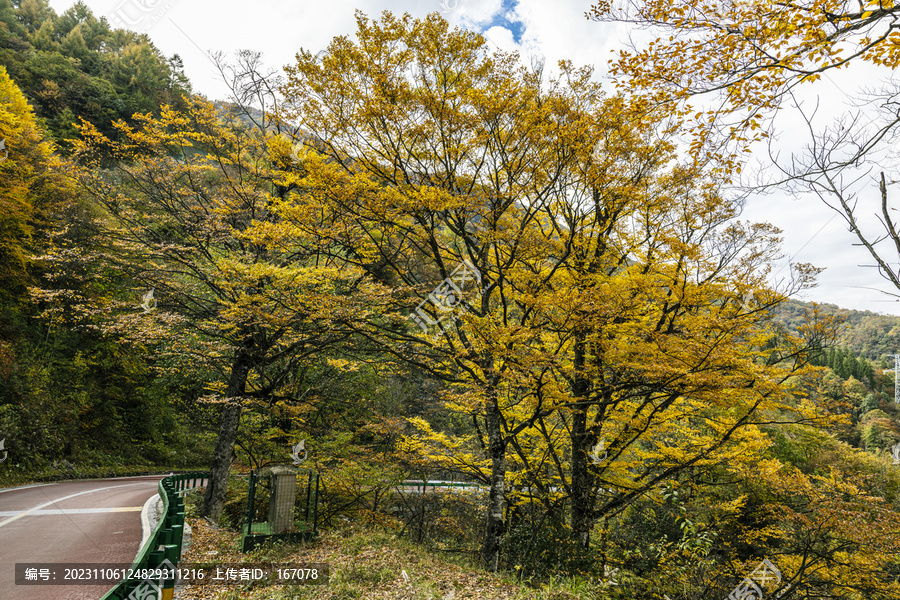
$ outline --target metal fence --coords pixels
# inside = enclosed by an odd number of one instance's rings
[[[247,511],[242,530],[241,551],[246,552],[263,543],[274,540],[293,541],[306,541],[315,538],[318,534],[318,511],[320,488],[319,474],[311,470],[300,470],[283,480],[293,487],[292,493],[283,494],[277,499],[273,494],[274,477],[267,477],[264,469],[262,473],[251,470],[249,481]]]

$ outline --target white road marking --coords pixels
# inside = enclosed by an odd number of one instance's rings
[[[140,511],[142,507],[112,507],[110,508],[92,508],[70,509],[46,509],[29,511],[29,516],[56,515],[91,514],[96,513],[129,512],[135,512]],[[0,517],[5,517],[16,516],[27,511],[0,511]]]
[[[141,483],[123,484],[79,492],[62,498],[55,499],[32,508],[3,521],[0,521],[0,528],[18,519],[33,513],[46,507],[71,498],[86,494],[98,492],[113,489],[133,486],[138,485],[146,485],[146,481]]]
[[[71,480],[66,480],[61,482],[47,483],[38,483],[9,488],[0,488],[0,493],[20,490],[38,487],[57,485],[61,483],[93,481],[86,479],[73,479]],[[106,478],[105,481],[120,479],[158,479],[161,477],[165,477],[165,475],[147,475],[143,476],[127,476],[115,478]]]

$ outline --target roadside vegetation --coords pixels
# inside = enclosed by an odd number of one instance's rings
[[[276,81],[253,50],[216,60],[235,97],[216,104],[192,92],[175,57],[162,57],[147,37],[111,28],[81,4],[58,16],[44,0],[0,1],[0,184],[0,484],[200,469],[210,472],[207,488],[187,503],[194,536],[186,561],[321,560],[333,569],[326,589],[184,590],[185,598],[488,598],[697,600],[722,597],[751,582],[769,597],[888,600],[900,597],[900,473],[891,455],[900,447],[900,418],[884,336],[893,335],[897,320],[847,314],[850,331],[833,308],[789,300],[814,285],[817,267],[798,263],[776,286],[769,280],[781,251],[778,229],[741,219],[742,199],[730,185],[744,163],[718,135],[726,131],[756,139],[757,114],[730,130],[691,111],[680,93],[607,93],[590,68],[562,62],[554,75],[490,47],[480,35],[451,27],[440,15],[357,17],[356,39],[339,37],[317,56],[302,50]],[[249,470],[294,461],[320,474],[319,540],[238,555],[236,541],[246,512]],[[400,493],[409,481],[466,481],[469,492]],[[848,19],[879,19],[897,9],[887,7]],[[640,80],[639,64],[624,59],[619,67]]]

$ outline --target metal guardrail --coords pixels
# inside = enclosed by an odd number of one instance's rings
[[[158,568],[167,560],[172,567],[176,567],[181,558],[184,522],[184,504],[179,493],[199,486],[202,481],[208,478],[208,473],[197,472],[167,476],[159,482],[159,495],[163,502],[163,512],[159,522],[153,530],[147,542],[140,550],[131,567],[132,571]],[[160,590],[158,597],[162,600],[168,600],[173,597],[175,581],[151,582],[139,579],[129,579],[119,583],[103,596],[100,600],[129,600],[129,596],[140,587],[146,590],[149,586]],[[136,597],[144,598],[148,597],[143,591],[139,591]]]
[[[452,492],[485,493],[490,489],[486,486],[475,482],[458,482],[442,480],[422,481],[424,480],[407,480],[401,482],[394,488],[396,491],[415,494],[422,494],[428,492]]]

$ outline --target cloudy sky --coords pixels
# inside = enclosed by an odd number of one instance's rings
[[[584,18],[591,0],[431,0],[414,2],[397,0],[298,0],[255,0],[251,3],[228,0],[85,0],[97,16],[106,16],[113,25],[147,33],[163,54],[180,54],[195,90],[212,99],[227,99],[227,91],[206,53],[221,51],[230,54],[239,49],[259,50],[273,70],[290,63],[300,47],[316,53],[325,48],[333,36],[355,34],[355,9],[376,19],[385,10],[422,17],[431,12],[439,12],[453,24],[483,33],[490,43],[505,50],[518,50],[527,62],[533,57],[544,59],[548,69],[562,58],[577,64],[593,64],[602,78],[613,52],[623,47],[631,32],[623,26],[594,23]],[[789,274],[788,262],[808,262],[826,269],[819,277],[819,286],[796,297],[802,300],[833,303],[850,308],[900,315],[900,303],[878,291],[891,289],[872,268],[861,267],[873,263],[864,249],[858,246],[841,217],[815,198],[781,192],[749,199],[744,214],[745,219],[771,222],[783,230],[785,261],[775,269],[777,279]],[[872,82],[872,73],[846,71],[823,79],[803,100],[808,111],[818,104],[822,123],[835,114],[847,111],[864,81]],[[800,146],[806,135],[801,121],[788,111],[780,122],[779,148],[783,157]],[[859,204],[878,203],[877,189],[868,178],[859,183]],[[50,4],[59,14],[75,3],[71,0],[51,0]]]

